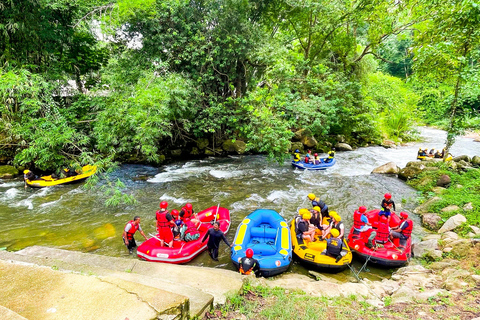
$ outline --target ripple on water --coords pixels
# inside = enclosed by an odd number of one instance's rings
[[[199,177],[206,172],[211,170],[211,168],[204,166],[198,167],[198,162],[192,162],[191,165],[184,166],[180,167],[177,165],[173,166],[169,166],[165,168],[166,171],[159,173],[152,178],[147,180],[147,182],[155,183],[159,183],[185,180],[192,177]]]
[[[213,170],[209,171],[209,174],[218,179],[224,179],[240,177],[243,175],[243,171],[239,170],[231,170],[227,171],[223,170]]]
[[[170,201],[176,204],[184,204],[188,202],[192,202],[191,200],[179,197],[174,197],[176,196],[168,195],[166,193],[159,197],[159,200],[166,201]]]

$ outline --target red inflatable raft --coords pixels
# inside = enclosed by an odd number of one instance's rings
[[[367,241],[372,229],[360,233],[360,235],[354,235],[352,226],[348,238],[348,244],[353,252],[359,257],[365,261],[367,260],[371,263],[386,267],[398,267],[402,266],[408,262],[411,256],[411,237],[408,238],[405,248],[400,247],[399,239],[394,237],[393,242],[389,241],[381,247],[368,248],[366,245]],[[365,213],[369,221],[372,225],[376,222],[378,222],[378,218],[379,208]],[[400,218],[393,212],[391,212],[390,227],[397,227],[400,223]]]
[[[213,221],[217,221],[220,222],[220,230],[227,234],[231,223],[230,220],[230,214],[228,209],[214,206],[204,210],[198,213],[198,218],[202,223],[199,228],[200,233],[200,237],[198,240],[187,242],[178,240],[174,240],[173,248],[167,247],[160,247],[160,242],[154,237],[147,240],[140,245],[137,250],[137,255],[140,259],[155,262],[160,262],[176,264],[189,262],[207,248],[207,240],[203,243],[201,242],[208,229],[213,227]]]

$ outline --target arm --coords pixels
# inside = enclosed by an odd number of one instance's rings
[[[127,234],[126,236],[127,232],[125,231],[124,231],[122,236],[124,240],[125,245],[128,245],[129,243],[128,239],[127,238]]]
[[[208,237],[210,233],[210,230],[212,229],[207,230],[207,231],[201,242],[203,243]]]
[[[395,204],[393,200],[392,202],[393,210],[396,211]]]
[[[232,245],[234,244],[230,244],[223,233],[222,234],[222,238],[225,243],[230,247],[234,246]]]

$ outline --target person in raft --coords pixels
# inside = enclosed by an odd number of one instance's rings
[[[343,240],[344,234],[344,230],[345,228],[343,222],[341,222],[341,217],[334,211],[330,211],[330,216],[332,219],[328,228],[324,232],[322,237],[325,238],[332,230],[336,229],[339,233],[338,237]]]
[[[392,241],[395,237],[400,239],[400,246],[404,248],[408,239],[411,235],[413,228],[413,221],[409,219],[408,218],[408,213],[406,212],[400,212],[401,222],[399,226],[390,230],[390,238]]]
[[[246,256],[244,257],[239,259],[239,272],[243,275],[249,275],[253,273],[257,276],[259,276],[260,270],[259,261],[253,258],[254,252],[250,247],[246,251]]]
[[[294,162],[300,162],[301,160],[300,150],[298,149],[296,149],[294,153]]]
[[[220,228],[220,224],[217,220],[213,224],[213,228],[208,229],[208,232],[207,232],[202,240],[202,244],[208,238],[207,248],[209,254],[214,261],[218,261],[218,251],[220,243],[221,239],[222,240],[230,247],[234,245],[229,243],[224,234],[219,228]]]
[[[140,225],[140,218],[139,216],[135,216],[133,220],[129,221],[126,225],[124,229],[123,236],[123,241],[129,251],[130,254],[132,254],[134,248],[137,247],[134,237],[135,232],[138,230],[143,237],[147,240],[147,238]]]
[[[313,160],[312,153],[311,155],[311,150],[308,150],[306,155],[305,156],[305,163],[307,163],[307,164],[312,162]]]
[[[356,237],[360,237],[361,232],[363,232],[367,231],[371,228],[371,224],[368,219],[365,213],[367,209],[365,206],[360,206],[357,211],[356,209],[354,212],[353,217],[353,233]]]
[[[376,231],[372,231],[370,235],[366,244],[367,248],[373,248],[374,246],[372,242],[373,240],[375,244],[375,248],[380,247],[384,244],[389,240],[390,230],[389,232],[388,220],[385,216],[381,216],[378,222]]]
[[[192,223],[190,219],[186,218],[181,225],[180,230],[180,239],[186,242],[197,240],[198,240],[200,236],[200,232],[197,229],[194,223]]]
[[[339,231],[336,229],[332,229],[331,232],[331,237],[326,240],[327,244],[326,249],[320,254],[329,256],[335,258],[337,263],[342,257],[342,250],[343,242],[341,238],[339,236]]]
[[[315,227],[311,228],[310,225],[311,214],[308,210],[304,212],[304,210],[300,208],[299,214],[303,215],[302,216],[302,220],[298,223],[297,238],[307,240],[312,242],[315,241]]]
[[[200,222],[198,218],[196,213],[193,211],[193,207],[191,203],[185,203],[187,204],[183,207],[182,208],[179,214],[180,220],[181,218],[184,222],[185,220],[186,219],[190,219],[191,222],[197,227]]]
[[[394,212],[396,210],[394,201],[390,198],[392,198],[392,195],[389,193],[385,193],[384,198],[381,203],[382,210],[378,213],[379,217],[383,215],[387,217],[388,221],[389,223],[390,221],[391,210],[393,206],[393,208]]]
[[[320,207],[316,206],[313,209],[309,210],[311,214],[310,224],[315,228],[315,233],[317,234],[321,234],[321,230],[323,230],[322,223],[322,217],[320,213]]]
[[[311,202],[313,207],[317,206],[320,207],[322,216],[325,217],[325,216],[329,216],[328,210],[328,206],[321,200],[312,193],[311,193],[307,195],[307,197]]]
[[[328,158],[325,159],[325,163],[327,163],[332,162],[335,156],[335,148],[332,148],[330,152],[328,152]]]
[[[169,247],[173,247],[173,239],[174,241],[173,233],[171,227],[174,227],[176,225],[172,215],[171,215],[167,209],[168,205],[167,201],[162,201],[159,206],[160,206],[160,210],[156,211],[157,229],[158,234],[157,236],[162,248],[165,244]]]

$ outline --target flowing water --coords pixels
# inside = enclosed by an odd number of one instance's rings
[[[12,250],[18,250],[33,245],[41,245],[113,256],[129,257],[121,239],[124,225],[136,215],[142,216],[141,226],[147,235],[155,233],[155,214],[160,200],[168,200],[170,209],[180,208],[187,202],[192,202],[196,211],[219,204],[230,209],[232,222],[227,238],[232,242],[237,225],[248,214],[258,208],[274,209],[288,220],[302,207],[309,207],[306,195],[312,192],[326,202],[331,210],[337,211],[342,217],[347,230],[352,226],[352,212],[361,205],[365,205],[370,209],[379,208],[384,192],[391,192],[398,209],[411,212],[416,205],[416,191],[395,177],[369,173],[375,168],[391,161],[403,168],[408,161],[415,160],[418,147],[442,149],[446,134],[442,130],[420,128],[424,142],[391,149],[380,147],[368,147],[349,152],[337,152],[337,165],[324,171],[304,171],[292,168],[289,160],[281,165],[268,162],[264,156],[236,156],[179,162],[158,168],[144,165],[123,165],[111,175],[120,179],[127,185],[123,192],[134,195],[138,203],[115,209],[104,207],[105,195],[99,190],[85,190],[81,184],[60,186],[40,189],[25,188],[21,180],[0,180],[0,222],[4,229],[0,236],[0,246]],[[225,244],[221,244],[220,262],[212,262],[205,252],[189,263],[195,265],[233,269],[229,256],[229,250]],[[450,151],[454,154],[480,155],[480,144],[471,139],[459,138]],[[415,224],[413,236],[415,242],[426,232],[420,227],[419,216],[410,214]],[[390,275],[391,271],[370,268],[370,277]],[[295,263],[289,272],[307,273],[304,268]],[[348,270],[335,276],[339,279],[348,279],[352,274]],[[137,241],[143,238],[137,233]],[[362,265],[356,264],[357,270]]]

